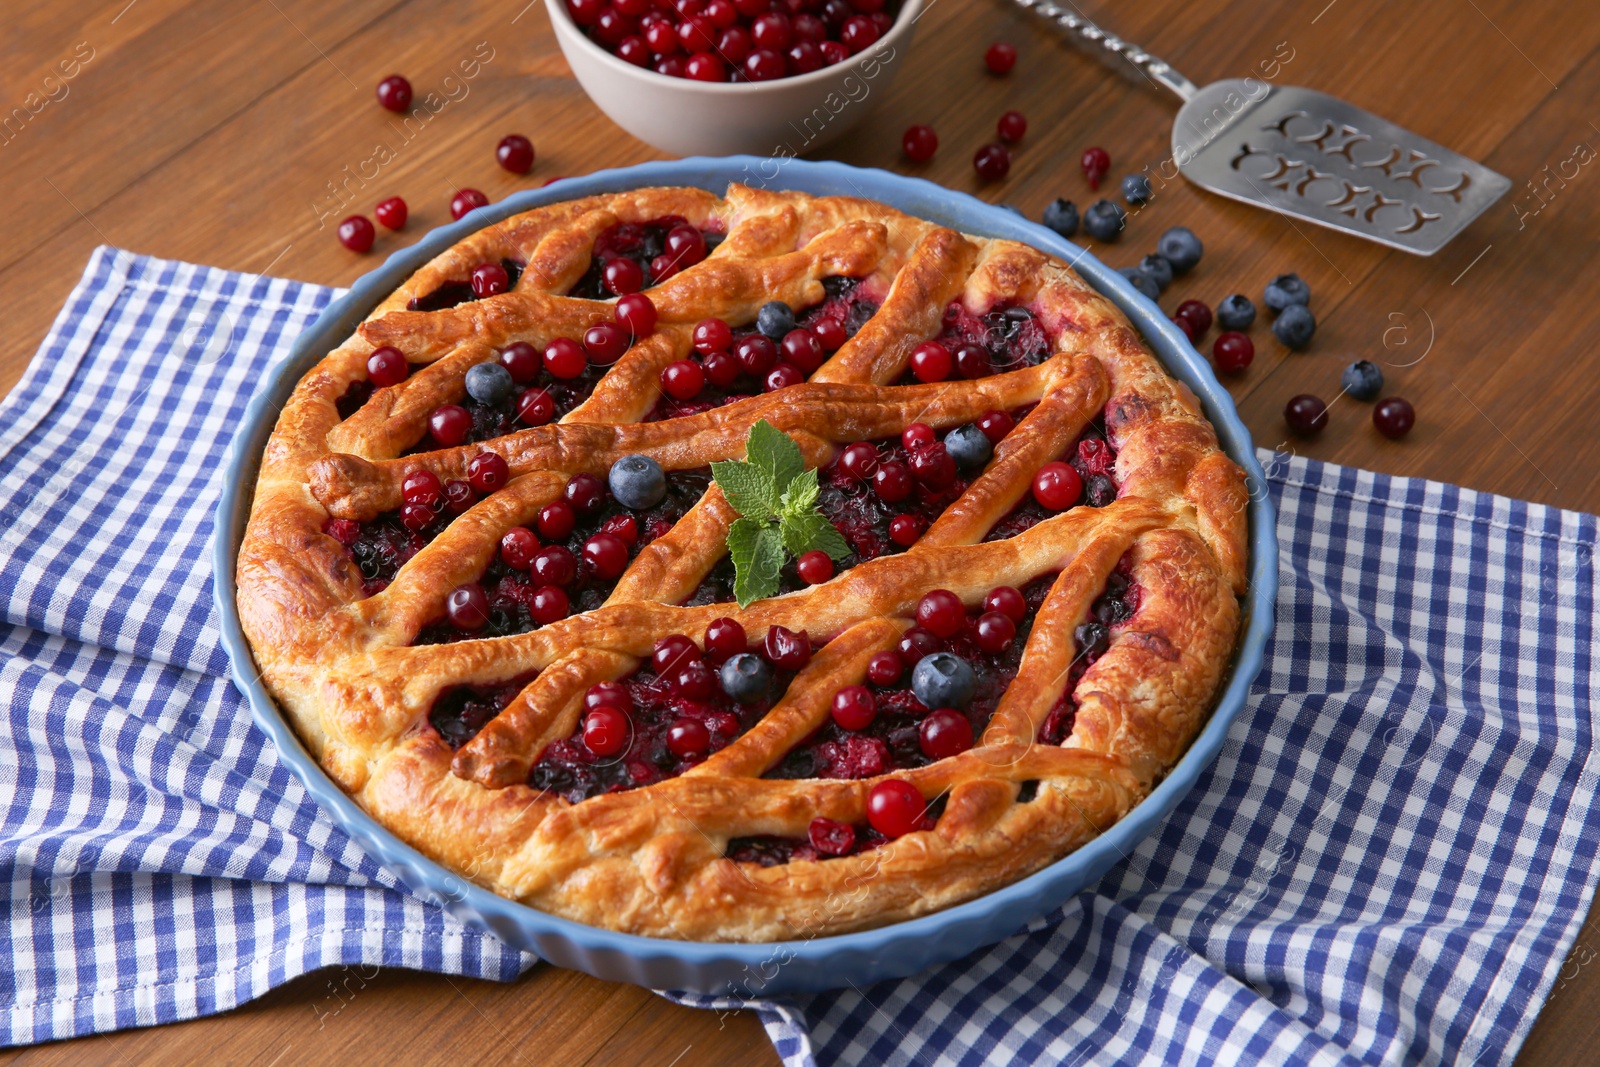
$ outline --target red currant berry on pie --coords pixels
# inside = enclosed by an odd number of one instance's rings
[[[853,826],[823,817],[819,817],[812,820],[808,828],[808,842],[820,855],[840,857],[850,855],[856,848],[856,832]]]
[[[1020,591],[1011,586],[1001,586],[991,590],[984,596],[983,605],[985,613],[997,612],[1019,623],[1026,616],[1027,610],[1026,602]]]
[[[564,489],[564,499],[579,515],[591,515],[603,505],[607,495],[606,485],[596,476],[585,471],[571,476]]]
[[[1326,427],[1328,421],[1326,404],[1318,397],[1308,394],[1301,394],[1294,397],[1284,406],[1284,419],[1292,431],[1303,436],[1313,436]]]
[[[639,528],[638,523],[634,516],[629,514],[618,514],[610,517],[601,524],[600,532],[616,535],[630,548],[638,542],[639,536]]]
[[[547,424],[554,416],[554,401],[548,392],[540,387],[524,390],[518,399],[519,420],[530,426],[537,426]]]
[[[619,256],[609,260],[602,269],[602,279],[607,289],[614,295],[621,296],[637,292],[644,287],[644,276],[642,267],[632,259]]]
[[[486,495],[503,488],[510,479],[509,467],[504,458],[493,452],[481,452],[470,461],[468,469],[468,480],[475,490]]]
[[[843,325],[831,319],[821,319],[809,328],[825,352],[834,352],[844,345],[849,338]]]
[[[822,364],[824,357],[821,345],[810,331],[804,328],[797,328],[788,332],[783,338],[780,346],[784,358],[808,374],[815,371]]]
[[[588,364],[583,347],[569,338],[552,339],[545,347],[542,358],[544,367],[552,376],[563,379],[576,378],[584,372]]]
[[[694,349],[704,355],[708,355],[713,352],[727,352],[732,342],[732,331],[727,323],[719,319],[708,318],[700,321],[694,328],[692,337]]]
[[[692,399],[704,389],[705,377],[702,367],[693,360],[676,360],[661,371],[660,381],[663,391],[672,398],[685,401]]]
[[[473,582],[457,587],[447,598],[446,609],[450,623],[460,629],[472,631],[481,629],[489,623],[489,611],[487,599],[482,588]]]
[[[972,747],[974,737],[971,722],[955,709],[943,708],[932,711],[919,726],[919,740],[922,751],[929,759],[938,760],[952,757]]]
[[[1041,506],[1054,511],[1063,511],[1077,503],[1082,493],[1082,478],[1069,463],[1057,461],[1046,465],[1037,472],[1033,480],[1032,489],[1034,498]]]
[[[408,218],[408,208],[406,202],[401,197],[391,197],[385,199],[377,204],[374,210],[374,214],[378,222],[386,228],[396,232],[404,227]]]
[[[1027,120],[1020,112],[1012,110],[1003,113],[998,121],[997,128],[998,135],[1004,141],[1016,143],[1024,137],[1027,127]]]
[[[901,431],[901,445],[906,446],[906,451],[913,453],[939,441],[939,435],[933,433],[933,428],[924,422],[914,422]]]
[[[408,80],[404,77],[396,74],[387,77],[378,83],[376,90],[377,99],[382,107],[397,113],[406,111],[411,105],[413,98],[413,90]]]
[[[612,707],[625,713],[633,709],[634,703],[628,689],[622,684],[612,681],[603,681],[589,687],[584,696],[584,708],[589,711],[601,707]]]
[[[901,658],[897,653],[890,651],[875,653],[867,662],[867,678],[874,685],[881,687],[893,686],[903,676],[904,667]]]
[[[475,296],[481,299],[505,292],[509,286],[509,275],[499,263],[484,263],[473,269],[470,278],[470,283]]]
[[[417,532],[426,528],[435,519],[435,512],[433,508],[421,504],[405,503],[400,510],[401,523],[409,530]]]
[[[1007,42],[995,42],[990,45],[985,53],[985,65],[991,73],[1002,75],[1009,73],[1014,67],[1017,59],[1017,52],[1016,47]]]
[[[936,341],[928,341],[917,346],[912,352],[910,364],[913,375],[920,381],[927,383],[944,381],[949,375],[953,366],[952,355],[946,346]]]
[[[908,461],[913,475],[926,488],[933,491],[944,490],[954,483],[959,475],[954,461],[943,443],[936,441],[926,447],[912,453]]]
[[[443,490],[439,478],[432,472],[425,469],[415,469],[407,473],[403,479],[402,490],[403,497],[406,502],[431,508],[437,506],[441,499]]]
[[[913,162],[926,163],[936,154],[939,142],[937,134],[931,126],[918,124],[908,127],[902,136],[902,148],[906,157]]]
[[[1010,152],[1003,145],[992,143],[983,146],[974,154],[973,165],[980,178],[986,181],[996,181],[1004,179],[1008,175],[1011,162]]]
[[[745,652],[748,647],[746,633],[743,627],[738,621],[731,618],[724,617],[712,621],[707,628],[704,642],[706,654],[715,662],[722,662],[734,655]]]
[[[375,230],[372,223],[365,216],[355,215],[342,220],[337,229],[338,239],[343,246],[352,252],[365,253],[371,248],[375,238]]]
[[[812,550],[801,555],[797,561],[797,572],[801,580],[808,585],[816,585],[824,583],[831,579],[834,573],[834,563],[826,552],[821,550]]]
[[[586,747],[597,756],[609,756],[619,754],[628,744],[630,731],[628,718],[622,711],[610,706],[601,706],[589,712],[584,721],[583,737]]]
[[[993,373],[993,367],[989,354],[985,348],[980,345],[968,343],[958,346],[955,353],[956,368],[963,378],[970,380],[986,377]]]
[[[889,525],[890,539],[897,545],[908,548],[917,542],[926,530],[926,521],[918,516],[907,514],[893,516]]]
[[[453,220],[459,220],[471,211],[488,204],[488,197],[480,191],[472,188],[463,188],[456,193],[450,204],[450,211]]]
[[[696,760],[702,758],[709,753],[711,746],[710,732],[703,723],[692,719],[682,718],[673,723],[667,733],[667,747],[672,754],[684,760]]]
[[[896,460],[890,460],[879,465],[873,476],[874,488],[879,497],[887,503],[897,503],[906,499],[911,493],[913,486],[913,480],[910,468],[903,462]]]
[[[685,666],[699,657],[699,650],[691,639],[681,634],[670,634],[659,639],[654,643],[652,651],[652,664],[656,673],[663,677],[673,677]]]
[[[615,307],[614,314],[617,322],[629,332],[635,340],[649,335],[653,332],[657,319],[657,309],[649,297],[641,293],[632,293],[619,298]]]
[[[836,693],[832,703],[832,717],[841,729],[857,731],[866,729],[876,717],[876,700],[870,690],[861,685],[853,685],[842,688]]]
[[[563,589],[555,586],[543,586],[535,591],[529,606],[530,613],[535,621],[542,625],[547,625],[567,617],[570,611],[570,599]]]
[[[1177,319],[1186,320],[1193,330],[1193,337],[1202,337],[1213,323],[1213,314],[1209,306],[1198,300],[1191,299],[1181,302],[1173,315]]]
[[[385,346],[377,349],[369,355],[367,362],[368,377],[373,384],[381,387],[397,385],[406,380],[409,373],[409,366],[403,354],[397,349],[390,346]]]
[[[979,617],[974,628],[974,640],[981,650],[992,655],[1000,654],[1010,647],[1016,635],[1016,624],[1009,616],[999,611],[988,611]]]
[[[500,352],[498,361],[510,374],[514,383],[525,384],[535,379],[542,365],[542,359],[537,349],[527,342],[514,342]]]
[[[446,447],[452,447],[464,444],[472,429],[472,417],[465,408],[454,404],[445,404],[435,409],[431,414],[429,420],[430,432],[437,443]]]
[[[576,522],[576,517],[572,507],[563,501],[554,501],[541,508],[537,518],[538,533],[548,541],[563,541],[572,533]]]
[[[705,701],[712,697],[719,687],[719,682],[716,672],[701,659],[695,658],[684,664],[676,674],[674,681],[678,695],[682,698],[695,701]]]
[[[1080,165],[1087,181],[1092,190],[1098,189],[1100,183],[1109,171],[1111,160],[1105,149],[1095,146],[1085,150],[1080,159]]]
[[[795,365],[787,362],[780,362],[768,372],[765,381],[766,391],[771,392],[791,386],[800,384],[805,381],[805,372]]]
[[[852,479],[859,482],[864,482],[871,478],[879,463],[878,451],[873,445],[863,442],[857,442],[849,445],[842,451],[838,461],[843,472]]]
[[[1011,431],[1015,425],[1015,421],[1009,413],[996,410],[984,414],[978,421],[977,426],[992,443],[998,445]]]
[[[1385,437],[1396,440],[1405,436],[1413,427],[1415,420],[1414,408],[1408,401],[1398,397],[1389,397],[1378,402],[1373,411],[1373,421],[1375,426]]]
[[[960,598],[948,590],[936,589],[920,598],[915,612],[918,624],[938,637],[950,637],[961,631],[966,621],[965,608]]]
[[[501,560],[510,568],[521,571],[530,570],[534,556],[541,546],[536,535],[526,527],[518,526],[511,529],[502,536],[500,544]]]
[[[613,534],[597,533],[589,538],[582,547],[583,561],[598,578],[609,581],[620,577],[628,564],[628,548],[622,539]]]
[[[477,498],[472,486],[466,481],[452,478],[443,485],[445,505],[452,514],[459,515],[464,513],[475,504]]]
[[[601,366],[609,366],[617,362],[626,351],[629,345],[629,332],[618,324],[611,322],[602,322],[591,327],[584,333],[582,350],[587,353],[589,361]]]
[[[742,372],[742,366],[736,358],[727,352],[712,352],[703,357],[701,365],[707,380],[713,385],[722,389],[728,389],[737,382]]]
[[[562,586],[570,585],[577,576],[577,562],[572,552],[563,545],[547,545],[534,556],[531,572],[543,584]]]
[[[1238,373],[1249,367],[1253,359],[1254,351],[1253,343],[1245,334],[1233,331],[1225,331],[1218,336],[1213,345],[1213,362],[1218,370],[1228,373]]]
[[[666,235],[664,242],[667,256],[672,260],[677,270],[681,270],[698,263],[704,259],[707,253],[704,237],[700,231],[692,226],[685,224],[673,227]]]
[[[891,778],[878,783],[869,794],[867,806],[867,819],[870,826],[885,837],[895,839],[918,829],[924,817],[926,805],[922,795],[911,785],[903,780]]]
[[[534,147],[528,138],[519,134],[510,134],[503,138],[496,147],[496,158],[500,166],[508,171],[518,174],[526,174],[533,168],[535,157]]]
[[[764,378],[775,366],[777,359],[777,347],[770,339],[760,334],[753,334],[739,339],[734,347],[734,354],[748,373],[757,378]]]
[[[811,660],[811,647],[809,636],[803,631],[797,633],[781,626],[775,625],[770,627],[763,644],[763,656],[776,668],[797,672]]]

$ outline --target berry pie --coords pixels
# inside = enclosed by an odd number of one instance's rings
[[[1236,644],[1246,577],[1246,486],[1188,389],[1166,374],[1122,315],[1065,264],[1021,243],[968,236],[866,200],[732,187],[721,198],[696,189],[652,188],[553,204],[483,228],[422,267],[296,385],[264,452],[237,567],[239,609],[264,682],[330,776],[388,829],[440,863],[503,895],[568,919],[636,934],[694,940],[771,941],[875,927],[949,906],[1018,880],[1092,839],[1138,804],[1184,752],[1211,711]]]

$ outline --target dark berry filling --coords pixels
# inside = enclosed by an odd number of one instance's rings
[[[842,329],[845,340],[852,338],[877,311],[878,305],[860,292],[858,279],[841,276],[830,276],[821,280],[826,294],[823,302],[795,313],[796,327],[814,331],[818,323],[829,322]],[[737,377],[725,386],[719,386],[708,380],[702,389],[690,399],[676,399],[664,393],[642,422],[651,422],[697,414],[766,391],[765,374],[756,374],[742,368]],[[737,349],[740,341],[759,332],[753,322],[731,330],[730,351]],[[705,366],[701,358],[691,352],[690,361]]]
[[[652,261],[667,251],[667,233],[676,227],[690,225],[682,216],[663,216],[643,223],[619,222],[601,233],[595,240],[590,267],[567,295],[584,299],[606,300],[618,295],[605,285],[604,269],[606,263],[618,257],[634,261],[642,270],[642,288],[648,288],[661,280],[652,277]],[[723,240],[724,235],[716,231],[701,229],[700,233],[708,254]]]
[[[581,720],[571,736],[550,744],[531,769],[529,783],[533,788],[556,792],[573,804],[603,793],[620,792],[677,776],[704,760],[705,754],[686,757],[675,754],[669,742],[672,729],[686,720],[701,724],[710,738],[708,754],[723,749],[758,721],[781,699],[794,673],[774,669],[768,699],[748,704],[733,701],[718,685],[702,700],[683,695],[676,680],[658,674],[649,665],[618,683],[626,690],[632,708],[625,712],[630,726],[628,741],[620,751],[604,756],[596,755],[584,741],[584,724]]]
[[[1097,419],[1081,433],[1067,461],[1079,475],[1083,488],[1078,503],[1098,507],[1109,505],[1116,499],[1118,488],[1115,478],[1116,451]],[[1040,504],[1033,494],[1029,493],[986,534],[985,541],[996,541],[1016,536],[1042,521],[1059,513]]]
[[[930,711],[913,693],[910,684],[913,663],[906,663],[900,679],[891,685],[872,687],[877,713],[863,730],[844,729],[832,718],[794,748],[764,776],[777,779],[824,778],[866,778],[933,763],[922,749],[920,724]],[[971,726],[973,739],[980,738],[1009,683],[1015,677],[1036,611],[1048,593],[1057,575],[1049,572],[1021,588],[1026,613],[1015,625],[1015,637],[1001,653],[987,653],[977,645],[977,620],[985,613],[980,609],[967,612],[961,631],[943,640],[919,629],[922,656],[938,651],[949,652],[966,661],[977,677],[972,697],[962,712]]]
[[[585,542],[596,533],[617,531],[619,520],[632,519],[633,539],[628,545],[627,559],[631,562],[642,548],[665,534],[702,498],[712,479],[708,468],[668,472],[666,496],[652,508],[641,510],[625,508],[607,493],[602,504],[588,515],[579,515],[570,535],[559,541],[540,539],[542,545],[557,544],[564,546],[577,563],[575,578],[563,588],[569,602],[568,615],[598,609],[610,595],[618,578],[601,576],[584,554]],[[427,625],[418,636],[415,644],[432,644],[529,632],[540,625],[534,614],[534,598],[548,583],[532,571],[511,568],[500,551],[477,581],[486,596],[489,612],[489,623],[480,630],[462,630],[445,617]]]
[[[495,686],[474,686],[466,685],[449,687],[439,694],[428,716],[430,724],[453,749],[459,748],[474,738],[488,722],[498,715],[535,676],[535,672]]]
[[[514,389],[508,397],[497,405],[484,404],[467,395],[454,402],[471,415],[472,425],[465,443],[477,443],[513,433],[528,427],[519,417],[521,397],[528,389],[542,389],[550,396],[554,410],[551,421],[560,419],[588,398],[609,367],[586,363],[582,372],[574,378],[558,378],[542,367],[527,387]],[[409,455],[444,448],[431,434],[427,434],[404,454]]]
[[[767,835],[732,838],[728,843],[724,856],[737,862],[753,863],[763,867],[777,866],[797,860],[829,860],[870,851],[889,843],[889,839],[865,823],[851,825],[820,818],[813,821],[808,836],[804,838]],[[944,812],[948,797],[942,794],[928,803],[925,815],[927,826],[935,825]]]
[[[340,420],[348,419],[370,399],[376,389],[369,380],[359,379],[351,382],[344,393],[335,401]]]
[[[448,525],[448,511],[442,510],[421,530],[409,530],[402,522],[398,511],[385,513],[367,522],[339,519],[327,519],[322,530],[343,544],[361,572],[364,595],[371,596],[387,587],[403,564],[413,556]]]
[[[412,311],[434,311],[446,309],[477,299],[470,281],[466,279],[453,279],[443,283],[430,293],[410,300],[406,308]],[[526,264],[512,259],[501,259],[500,264],[507,276],[506,291],[514,288]]]
[[[1051,354],[1051,345],[1041,323],[1029,309],[1021,307],[998,307],[980,315],[973,313],[957,300],[945,307],[941,332],[933,339],[942,344],[953,357],[958,357],[962,345],[977,345],[987,357],[987,373],[998,373],[1039,365]],[[985,377],[985,372],[975,370],[957,358],[948,376],[952,378]],[[921,380],[909,368],[894,385],[918,384]]]
[[[1060,744],[1072,732],[1077,706],[1072,694],[1082,676],[1107,650],[1113,631],[1131,619],[1138,609],[1140,601],[1140,588],[1130,577],[1125,558],[1116,571],[1109,575],[1104,589],[1091,606],[1089,619],[1074,630],[1076,654],[1069,671],[1067,684],[1062,694],[1041,725],[1038,736],[1041,743]]]

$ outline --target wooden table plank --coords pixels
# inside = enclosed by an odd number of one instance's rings
[[[122,0],[102,7],[34,5],[9,20],[0,48],[0,100],[21,101],[81,39],[96,51],[69,89],[0,148],[0,190],[10,211],[0,254],[0,389],[15,383],[96,244],[341,285],[443,221],[453,189],[474,184],[496,199],[549,178],[660,157],[610,124],[578,89],[554,43],[543,7],[523,0],[370,0],[345,6],[286,0],[244,6],[181,0]],[[1387,443],[1369,428],[1366,407],[1342,399],[1321,439],[1286,444],[1314,457],[1451,481],[1587,510],[1600,510],[1595,441],[1585,416],[1600,400],[1600,381],[1585,358],[1596,315],[1596,186],[1586,166],[1535,216],[1520,221],[1511,204],[1579,143],[1600,144],[1586,111],[1600,95],[1600,24],[1585,9],[1442,0],[1388,6],[1376,0],[1237,5],[1160,0],[1145,5],[1088,5],[1087,13],[1167,58],[1197,81],[1255,73],[1278,56],[1280,81],[1325,88],[1493,165],[1519,187],[1440,256],[1419,260],[1208,196],[1180,182],[1163,183],[1117,245],[1089,245],[1113,266],[1137,262],[1167,225],[1186,223],[1207,241],[1206,262],[1162,297],[1162,306],[1259,290],[1272,274],[1295,269],[1312,283],[1320,334],[1307,354],[1287,354],[1259,323],[1256,366],[1229,384],[1258,443],[1286,441],[1279,410],[1294,391],[1336,395],[1338,371],[1354,357],[1387,361],[1392,387],[1417,403],[1420,426],[1405,443]],[[771,1063],[775,1058],[752,1017],[690,1012],[640,990],[542,966],[512,985],[399,971],[313,973],[225,1016],[0,1053],[0,1063],[319,1062],[357,1057],[452,1063],[467,1055],[538,1063],[681,1062]],[[1069,50],[1008,3],[931,5],[896,85],[867,98],[875,111],[827,156],[920,175],[1036,215],[1056,195],[1091,201],[1076,165],[1083,147],[1100,142],[1113,153],[1115,178],[1165,158],[1174,102]],[[1600,988],[1580,950],[1522,1057],[1523,1064],[1579,1063],[1600,1015]],[[419,132],[404,135],[370,97],[377,79],[399,69],[422,91],[438,87],[483,45],[492,51],[461,94]],[[396,193],[409,200],[413,223],[363,258],[338,247],[330,223]],[[1031,122],[1007,182],[981,186],[969,162],[1001,111],[1017,107]],[[493,143],[515,129],[536,141],[540,163],[531,177],[512,177],[493,165]],[[899,131],[912,122],[933,122],[943,143],[934,163],[911,168],[898,156]],[[982,45],[1001,36],[1019,43],[1023,60],[1007,80],[981,73]],[[381,141],[395,157],[364,178],[357,174]],[[1410,364],[1431,319],[1433,346]],[[1594,917],[1578,945],[1600,944]]]

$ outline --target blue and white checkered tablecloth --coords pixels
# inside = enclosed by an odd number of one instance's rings
[[[1039,1063],[1510,1064],[1581,927],[1596,879],[1600,784],[1591,764],[1596,518],[1431,483],[1281,457],[1267,457],[1283,552],[1278,630],[1262,675],[1219,760],[1177,812],[1100,884],[991,950],[905,981],[751,1003],[680,997],[707,1008],[756,1007],[786,1063]],[[315,808],[257,731],[229,678],[211,606],[208,546],[223,457],[252,390],[334,291],[99,249],[21,385],[0,406],[0,813],[0,868],[9,935],[0,944],[0,1043],[20,1044],[220,1012],[312,968],[361,962],[510,979],[535,961],[415,900]]]

